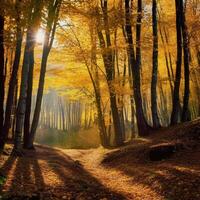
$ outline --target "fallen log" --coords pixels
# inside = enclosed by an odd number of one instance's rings
[[[149,152],[149,157],[151,161],[160,161],[164,159],[166,159],[170,157],[177,151],[182,147],[182,144],[178,143],[162,143],[160,144],[151,146]]]

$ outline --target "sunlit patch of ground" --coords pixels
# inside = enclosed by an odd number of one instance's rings
[[[160,195],[158,194],[149,187],[147,187],[141,183],[137,183],[136,181],[133,185],[132,179],[133,178],[127,175],[123,172],[123,171],[116,168],[105,167],[100,164],[105,154],[105,150],[99,149],[96,150],[85,152],[85,155],[81,154],[79,158],[87,170],[91,172],[93,176],[94,176],[99,180],[100,180],[102,184],[116,192],[123,194],[126,198],[127,199],[142,199],[146,200],[157,199],[165,199]],[[77,159],[77,153],[74,154],[76,155],[71,157],[73,157]],[[72,155],[73,155],[73,151],[70,151]],[[124,167],[128,167],[126,165],[126,163]],[[136,166],[131,166],[134,167]]]

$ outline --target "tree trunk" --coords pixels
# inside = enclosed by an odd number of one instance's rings
[[[126,24],[125,28],[126,32],[129,52],[130,62],[132,72],[133,80],[134,96],[136,108],[136,115],[138,130],[139,135],[142,136],[148,135],[149,129],[149,127],[146,121],[143,110],[142,105],[141,89],[140,86],[141,85],[140,78],[141,55],[141,30],[142,10],[142,1],[138,0],[138,8],[137,12],[138,14],[137,18],[136,31],[136,59],[135,57],[133,44],[133,40],[131,22],[131,10],[129,4],[130,4],[130,0],[125,0],[126,18]]]
[[[31,113],[32,97],[33,78],[34,62],[34,58],[35,40],[35,36],[37,32],[41,19],[41,9],[42,1],[40,0],[33,0],[33,12],[31,17],[30,32],[30,45],[28,55],[28,62],[29,67],[28,74],[27,91],[26,100],[25,114],[24,123],[24,133],[23,142],[24,148],[28,148],[28,144],[30,132],[30,117]]]
[[[29,68],[30,68],[30,54],[35,38],[35,31],[38,26],[39,17],[38,12],[38,4],[36,0],[32,0],[30,3],[29,18],[27,31],[27,35],[25,48],[24,53],[24,58],[23,62],[21,79],[20,92],[16,116],[16,128],[15,133],[14,146],[13,153],[17,153],[20,152],[21,148],[21,141],[23,128],[24,124],[24,120],[26,109],[26,101],[27,93]]]
[[[106,39],[105,41],[102,31],[99,28],[99,24],[97,24],[97,30],[100,44],[102,51],[102,55],[105,68],[106,72],[106,77],[108,85],[109,91],[110,106],[111,106],[113,121],[115,137],[115,145],[119,146],[123,144],[123,136],[121,124],[117,106],[117,101],[116,96],[113,85],[112,84],[114,72],[114,53],[111,46],[111,39],[110,32],[108,24],[108,14],[107,1],[105,0],[102,4],[103,19],[105,31]],[[105,49],[106,47],[106,51]]]
[[[4,18],[4,14],[2,9],[0,9],[1,12],[0,17],[0,137],[1,140],[3,135],[3,131],[4,113],[4,104],[5,86],[5,71],[4,54],[4,23],[5,19]]]
[[[30,134],[29,141],[29,145],[28,143],[29,148],[33,148],[33,144],[37,127],[38,125],[40,114],[42,99],[43,95],[45,78],[47,62],[48,58],[53,42],[56,29],[57,19],[58,21],[58,16],[60,8],[61,0],[58,0],[54,1],[56,2],[52,1],[49,7],[47,23],[46,31],[45,35],[45,39],[43,49],[42,59],[40,75],[38,89],[37,93],[36,104],[34,112],[32,124]]]
[[[99,75],[97,66],[96,49],[96,45],[97,39],[95,35],[95,31],[92,24],[90,26],[91,44],[92,45],[91,52],[91,68],[93,72],[94,79],[93,84],[95,96],[96,104],[98,119],[98,124],[100,137],[101,143],[103,147],[108,147],[110,146],[110,142],[108,139],[106,129],[105,121],[103,113],[101,106],[101,96],[99,79]]]
[[[157,83],[158,65],[158,36],[157,19],[157,0],[153,0],[152,11],[152,18],[153,36],[153,66],[152,73],[151,90],[151,110],[152,114],[153,126],[155,128],[159,128],[160,126],[160,124],[157,109]]]
[[[181,10],[182,14],[182,29],[183,43],[184,61],[184,76],[185,80],[184,94],[183,103],[182,118],[182,122],[188,121],[191,120],[189,108],[189,102],[190,84],[190,80],[189,59],[190,61],[189,54],[189,42],[187,26],[186,23],[185,10],[184,8]]]
[[[14,62],[12,67],[12,71],[9,83],[9,86],[7,98],[5,115],[5,119],[3,131],[3,134],[0,140],[0,149],[3,149],[4,147],[6,138],[7,138],[10,126],[11,118],[12,107],[14,99],[15,93],[15,89],[17,86],[17,78],[19,67],[19,66],[21,55],[22,37],[23,37],[19,23],[17,25],[17,31],[16,42],[17,40],[16,46]],[[16,20],[19,22],[19,19]]]
[[[14,115],[12,125],[12,140],[14,141],[15,132],[16,118],[16,110],[17,106],[18,94],[18,79],[16,82],[15,88],[14,99],[12,111],[13,115]]]
[[[177,44],[177,57],[176,70],[176,74],[174,87],[172,103],[171,123],[171,125],[177,124],[179,119],[180,113],[179,105],[180,103],[179,95],[180,87],[181,74],[182,56],[182,37],[181,26],[182,22],[181,15],[181,10],[183,9],[182,0],[175,0],[176,10],[176,26]]]
[[[31,113],[32,95],[33,79],[34,61],[34,46],[35,46],[34,42],[34,38],[32,38],[33,43],[32,41],[31,48],[29,54],[29,64],[28,81],[27,95],[26,100],[26,107],[24,123],[24,133],[23,142],[24,148],[28,148],[29,135],[30,131],[30,117]]]
[[[26,92],[28,79],[29,63],[29,52],[31,41],[31,32],[30,28],[27,32],[26,44],[24,52],[24,58],[22,68],[21,81],[20,90],[20,94],[17,108],[16,119],[16,126],[14,144],[14,151],[20,151],[21,147],[21,141],[23,128],[25,111],[26,107]]]

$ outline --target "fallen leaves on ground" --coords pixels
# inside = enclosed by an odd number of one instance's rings
[[[35,200],[39,199],[43,200],[60,200],[64,199],[73,200],[118,200],[123,199],[146,200],[196,200],[200,199],[200,153],[199,141],[193,141],[194,145],[188,146],[192,142],[189,136],[189,143],[183,131],[188,130],[191,132],[193,125],[187,124],[185,125],[163,130],[145,139],[137,139],[133,143],[121,148],[112,150],[107,150],[102,148],[85,150],[73,150],[55,149],[42,146],[36,146],[36,151],[25,151],[25,155],[21,157],[14,157],[2,155],[0,159],[1,168],[0,173],[0,182],[2,179],[1,194],[4,199],[17,200]],[[180,142],[180,137],[186,148],[181,149],[169,158],[165,160],[153,162],[148,159],[147,153],[150,146],[167,142],[177,141]]]

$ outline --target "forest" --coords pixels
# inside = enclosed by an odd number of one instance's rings
[[[200,200],[200,40],[200,0],[173,0],[169,1],[159,0],[0,0],[0,163],[0,200],[59,200],[63,199],[76,200],[119,200],[123,199],[146,200]]]

